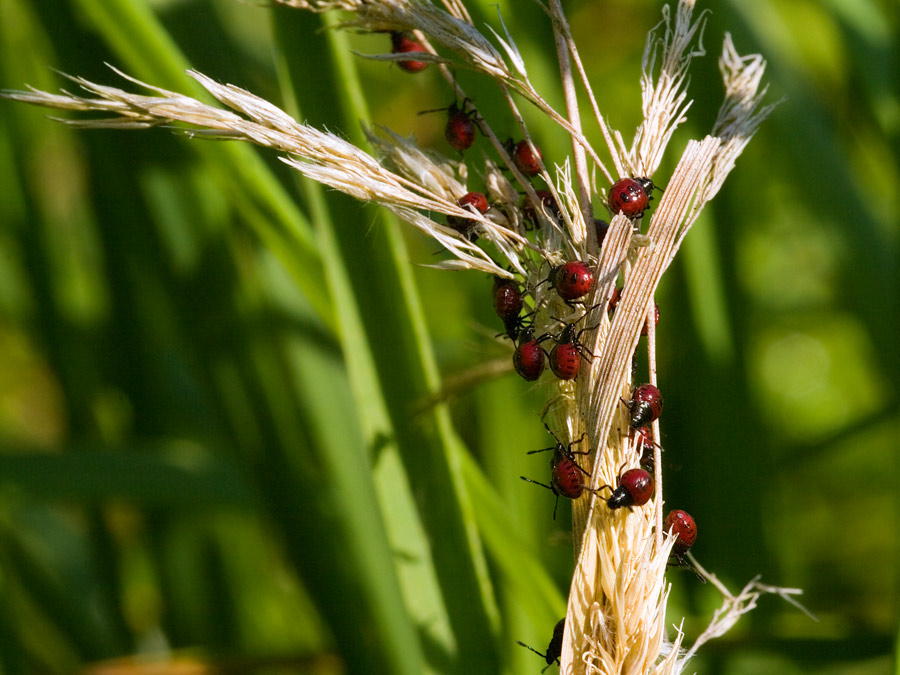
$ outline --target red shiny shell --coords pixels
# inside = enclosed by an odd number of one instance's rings
[[[534,381],[538,379],[543,372],[545,365],[545,356],[542,348],[537,340],[533,339],[519,343],[513,355],[513,362],[516,372],[524,379],[528,381]]]
[[[426,51],[421,44],[404,33],[398,32],[391,32],[392,48],[392,54],[412,52],[424,52]],[[420,72],[429,66],[428,62],[413,60],[407,61],[398,61],[399,67],[408,72]]]
[[[581,496],[584,490],[584,483],[583,474],[574,461],[566,457],[558,458],[553,467],[551,480],[551,484],[556,492],[562,496],[571,499],[576,499]]]
[[[654,385],[647,383],[639,386],[635,389],[632,395],[632,402],[645,402],[649,404],[653,415],[653,419],[657,419],[661,414],[663,407],[663,400],[660,390]]]
[[[643,384],[634,389],[632,394],[632,398],[629,406],[631,411],[631,427],[638,428],[647,425],[660,417],[663,407],[663,399],[658,388],[651,384]]]
[[[528,141],[522,140],[514,145],[512,149],[512,157],[515,164],[519,171],[527,177],[532,177],[540,173],[540,160],[542,156],[540,149],[535,146],[533,150],[529,145]]]
[[[468,205],[470,205],[476,209],[479,213],[483,214],[487,212],[489,208],[489,204],[485,195],[477,192],[471,192],[467,193],[457,201],[457,205],[464,208]]]
[[[651,192],[654,186],[648,179],[646,184],[640,180],[632,178],[625,178],[614,183],[611,187],[608,194],[608,205],[613,214],[623,213],[626,217],[634,219],[639,218],[648,207]]]
[[[504,279],[503,283],[495,284],[493,301],[495,311],[505,324],[515,319],[520,314],[523,304],[522,294],[518,286],[514,281]]]
[[[619,479],[619,485],[625,488],[631,496],[634,505],[639,506],[647,503],[652,496],[655,486],[655,481],[652,475],[644,469],[631,469],[623,474]]]
[[[609,508],[614,509],[622,507],[639,506],[646,504],[652,496],[655,486],[655,481],[651,473],[643,469],[631,469],[622,474],[618,480],[618,485],[611,497],[606,501]]]
[[[671,528],[673,534],[677,538],[672,550],[673,555],[680,556],[687,552],[695,542],[697,537],[697,529],[694,519],[686,512],[682,510],[673,510],[667,516],[664,522],[664,530],[668,532]]]
[[[589,293],[594,284],[594,274],[588,263],[581,261],[572,261],[552,269],[550,276],[550,280],[560,297],[568,301],[578,299]]]
[[[553,372],[559,379],[566,380],[574,379],[578,374],[580,367],[581,358],[575,345],[571,343],[562,343],[554,346],[551,351],[549,356],[550,366]]]
[[[476,132],[476,126],[474,122],[467,113],[460,111],[450,113],[445,130],[445,137],[450,146],[461,152],[466,150],[472,146],[475,140]]]
[[[478,237],[475,230],[477,224],[477,220],[455,216],[447,216],[447,225],[472,240]],[[456,202],[462,209],[469,205],[482,214],[487,211],[489,207],[486,197],[482,193],[471,192],[466,194]]]

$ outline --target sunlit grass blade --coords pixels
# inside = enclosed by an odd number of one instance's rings
[[[469,454],[461,453],[463,471],[472,500],[477,520],[492,559],[503,572],[519,604],[523,605],[533,621],[539,622],[549,617],[559,617],[565,614],[565,598],[550,577],[533,550],[515,534],[516,529],[506,507],[493,486]]]
[[[65,640],[65,649],[60,644],[60,649],[70,650],[79,657],[87,660],[108,657],[113,653],[114,647],[106,628],[96,615],[83,611],[88,592],[87,584],[80,584],[77,589],[64,582],[37,552],[6,525],[0,535],[0,544],[4,553],[4,565],[6,581],[16,583],[24,593],[24,597],[17,600],[16,604],[23,602],[31,605],[27,611],[33,611],[36,631],[47,631],[49,627]],[[23,635],[18,638],[27,644],[31,639]],[[36,514],[36,518],[53,517],[48,514]],[[33,649],[36,645],[29,644],[28,648]],[[42,625],[45,620],[50,625]]]
[[[183,448],[191,458],[187,461],[178,459],[179,446],[150,444],[143,447],[121,448],[111,451],[101,447],[74,449],[61,453],[49,453],[36,451],[13,453],[8,446],[0,456],[0,474],[9,485],[14,485],[34,498],[57,500],[72,500],[82,503],[100,502],[116,498],[127,498],[130,502],[175,509],[189,507],[193,509],[203,506],[249,508],[251,501],[247,487],[234,467],[208,455],[198,455],[189,448]]]
[[[326,296],[318,292],[321,269],[310,224],[280,183],[262,161],[254,149],[238,143],[191,143],[190,147],[204,159],[212,175],[218,180],[222,194],[228,196],[244,213],[248,223],[256,228],[260,236],[282,261],[319,315],[330,326],[333,318]],[[190,64],[144,0],[78,0],[76,4],[82,9],[121,61],[119,65],[130,75],[170,90],[190,93],[206,101],[210,96],[184,74]],[[117,77],[110,71],[111,80]]]
[[[415,401],[431,392],[437,383],[429,339],[422,322],[417,293],[412,283],[406,252],[394,221],[379,223],[377,232],[366,234],[367,220],[375,215],[340,198],[329,197],[330,219],[323,223],[322,242],[343,325],[342,339],[361,409],[369,408],[370,423],[383,423],[383,410],[389,415],[390,427],[384,430],[397,440],[410,484],[420,497],[420,513],[428,538],[437,577],[456,642],[457,667],[461,672],[474,669],[491,671],[496,658],[496,611],[483,557],[451,439],[446,411],[441,407],[415,418],[411,417]],[[364,144],[358,122],[366,116],[351,55],[344,36],[337,32],[319,33],[322,23],[300,13],[279,9],[276,18],[279,38],[304,118],[315,124],[340,125],[347,136]],[[320,63],[310,70],[307,56],[313,42],[333,55],[335,65]],[[324,81],[341,84],[320,90],[314,83]],[[320,96],[303,96],[308,91],[319,91]],[[367,405],[364,393],[376,395]],[[374,372],[363,362],[370,357]]]

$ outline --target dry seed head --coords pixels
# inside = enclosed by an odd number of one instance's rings
[[[488,196],[490,201],[500,204],[511,211],[518,205],[519,195],[515,187],[494,162],[487,160],[485,163],[485,182]],[[517,226],[512,228],[516,231],[521,231],[520,227]],[[516,207],[515,212],[519,211]]]
[[[190,75],[220,101],[241,114],[207,105],[189,97],[149,85],[119,73],[128,80],[156,92],[159,96],[144,96],[77,78],[70,78],[95,97],[90,98],[69,94],[57,95],[34,91],[3,93],[7,98],[58,109],[111,113],[117,118],[93,120],[61,120],[68,124],[88,128],[143,128],[180,122],[200,128],[188,131],[192,136],[243,140],[288,153],[283,161],[310,178],[362,200],[379,203],[436,239],[458,258],[453,264],[439,266],[477,270],[506,277],[511,274],[495,263],[483,249],[467,241],[456,232],[433,221],[420,212],[427,211],[477,220],[489,239],[499,243],[509,265],[521,269],[516,251],[528,243],[522,236],[458,206],[455,201],[466,191],[447,166],[439,164],[404,139],[394,135],[394,143],[381,145],[409,177],[390,171],[373,157],[337,135],[297,122],[286,113],[270,103],[238,87],[220,84],[194,70]]]
[[[643,70],[641,78],[643,105],[643,121],[636,131],[630,150],[623,155],[631,176],[652,176],[658,168],[672,135],[677,127],[686,120],[686,113],[691,104],[685,91],[689,66],[693,57],[705,55],[705,51],[700,43],[705,19],[702,15],[694,21],[693,14],[694,0],[679,2],[673,25],[669,6],[663,6],[663,20],[648,36],[643,57]],[[656,34],[661,28],[663,32],[662,37]],[[655,73],[658,61],[659,71]],[[624,147],[619,136],[620,146]]]
[[[730,34],[726,34],[719,63],[725,88],[725,98],[712,132],[723,141],[717,155],[714,172],[704,196],[707,201],[717,193],[727,176],[734,167],[735,161],[755,133],[759,125],[776,107],[777,103],[762,106],[761,102],[769,87],[760,88],[766,65],[765,60],[757,54],[742,57],[736,51]]]
[[[652,670],[648,670],[656,659],[647,660],[647,654],[660,655],[664,638],[666,594],[663,577],[672,541],[655,548],[659,495],[632,514],[611,513],[602,500],[590,499],[588,508],[576,508],[573,514],[578,560],[572,584],[567,615],[575,627],[588,628],[592,609],[597,604],[607,616],[605,633],[567,632],[563,649],[563,668],[573,668],[572,672],[605,672],[626,673],[671,672],[675,651]],[[628,427],[620,400],[628,397],[630,364],[656,287],[682,237],[705,176],[710,174],[719,140],[708,136],[703,142],[690,142],[651,220],[648,236],[653,245],[638,250],[626,282],[626,288],[603,342],[595,344],[595,357],[577,406],[584,414],[590,439],[601,439],[592,472],[591,488],[615,484],[619,468],[625,463],[635,467],[639,459],[628,442]],[[609,230],[610,246],[623,246],[624,217],[614,218]],[[639,629],[633,622],[639,616]]]
[[[310,3],[305,0],[276,0],[288,6],[320,12],[341,9],[352,13],[352,17],[341,25],[375,31],[416,30],[455,53],[467,65],[492,77],[511,82],[516,82],[516,78],[509,69],[497,49],[468,21],[457,17],[445,10],[427,3],[398,0],[374,0],[370,1],[356,0],[318,0]]]
[[[467,192],[465,184],[467,170],[465,164],[447,159],[435,152],[420,148],[413,138],[404,138],[384,127],[378,128],[386,138],[382,138],[368,130],[364,130],[368,140],[382,158],[399,174],[423,188],[429,194],[442,197],[445,201],[455,201]]]
[[[769,109],[759,110],[758,84],[762,66],[761,58],[739,59],[727,38],[723,58],[727,97],[723,110],[743,112],[741,116],[724,112],[719,118],[732,120],[730,127],[718,123],[716,131],[729,127],[731,138],[710,136],[700,142],[690,142],[651,219],[647,235],[652,246],[638,250],[626,280],[627,289],[607,330],[602,324],[596,335],[595,357],[580,394],[578,412],[587,422],[588,435],[598,446],[590,485],[615,484],[617,470],[624,464],[636,465],[638,459],[627,439],[628,425],[618,404],[629,390],[629,365],[656,286],[692,224],[734,164],[734,160]],[[578,560],[571,588],[562,664],[563,673],[679,673],[687,660],[679,657],[680,632],[674,645],[667,645],[664,628],[667,590],[663,576],[672,542],[668,537],[656,548],[660,510],[658,497],[626,519],[611,513],[596,496],[580,500],[573,510],[573,531],[577,541]],[[685,81],[687,63],[696,52],[687,52],[687,39],[699,29],[689,21],[689,3],[681,3],[674,30],[664,40],[660,86],[645,83],[645,113],[657,111],[656,119],[644,121],[627,162],[633,169],[653,167],[688,105],[679,89]],[[623,252],[624,222],[613,219],[603,253]],[[607,296],[608,288],[598,287],[593,303]]]
[[[416,35],[426,37],[422,44],[430,51],[429,39],[452,51],[461,61],[450,65],[476,70],[528,99],[577,139],[598,164],[601,160],[585,138],[567,119],[552,108],[529,81],[524,61],[511,35],[504,29],[505,37],[501,37],[492,27],[487,27],[511,64],[512,69],[492,42],[473,25],[467,13],[458,11],[459,2],[445,2],[446,11],[429,3],[406,0],[316,0],[312,2],[305,0],[275,0],[288,6],[318,12],[341,9],[352,13],[352,17],[340,25],[374,31],[416,30]],[[366,57],[382,60],[404,60],[404,55],[386,54]],[[446,63],[446,59],[424,57],[423,60]],[[513,105],[506,91],[508,102]]]
[[[687,556],[693,567],[723,595],[723,603],[714,613],[708,626],[689,649],[678,655],[670,672],[681,673],[689,661],[696,653],[699,647],[711,639],[724,635],[737,621],[741,616],[755,608],[760,597],[766,594],[777,595],[800,610],[815,621],[819,620],[796,600],[794,596],[802,594],[802,589],[775,586],[759,583],[759,576],[751,580],[736,594],[732,594],[715,575],[705,570],[689,552]]]

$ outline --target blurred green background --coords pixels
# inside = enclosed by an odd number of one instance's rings
[[[546,459],[523,454],[549,442],[538,417],[546,393],[508,373],[491,377],[493,362],[509,363],[483,274],[428,270],[436,245],[378,211],[298,180],[272,153],[233,144],[193,141],[164,129],[126,132],[73,130],[47,120],[47,112],[2,100],[0,114],[0,673],[138,672],[138,662],[109,660],[136,654],[158,656],[168,672],[437,673],[539,672],[542,661],[513,642],[518,638],[543,650],[564,605],[573,562],[567,514],[552,522],[552,495],[520,482],[519,474],[545,479]],[[710,130],[722,95],[716,60],[726,29],[741,53],[762,52],[768,61],[769,102],[783,98],[691,235],[660,289],[659,359],[666,409],[662,420],[667,505],[691,511],[699,525],[695,556],[736,590],[757,573],[768,583],[801,588],[817,623],[777,598],[767,597],[726,636],[705,646],[689,669],[701,673],[894,673],[898,612],[898,279],[898,5],[874,0],[711,2],[704,44],[710,53],[692,66],[690,120],[677,134],[657,181],[664,184],[685,141]],[[387,51],[387,36],[329,32],[318,17],[229,0],[0,0],[0,88],[76,89],[53,69],[131,90],[104,63],[161,87],[203,96],[183,72],[188,66],[263,96],[311,122],[361,142],[360,120],[383,124],[447,153],[441,117],[416,112],[449,104],[452,96],[434,68],[417,75],[349,54]],[[646,33],[661,16],[657,1],[565,2],[603,112],[628,137],[640,118],[639,67]],[[499,6],[540,92],[562,110],[551,32],[537,4],[500,0]],[[690,574],[673,570],[670,621],[683,623],[689,645],[720,600]],[[492,83],[462,71],[459,80],[501,137],[516,133]],[[548,160],[563,160],[565,136],[525,104],[525,115]],[[426,400],[444,378],[472,375],[440,406]],[[477,24],[497,25],[496,0],[471,2]],[[471,189],[480,189],[477,160],[489,148],[481,138],[471,152]]]

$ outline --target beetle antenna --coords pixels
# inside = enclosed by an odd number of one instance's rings
[[[523,480],[535,484],[555,492],[555,489],[550,486],[535,480],[522,476],[519,477]]]
[[[563,444],[557,435],[550,428],[546,422],[542,423],[549,434],[550,433],[557,442],[557,444],[562,445],[564,445]]]
[[[547,665],[542,669],[541,673],[544,673],[554,662],[559,663],[559,659],[548,660],[548,656],[547,653],[543,653],[526,644],[522,642],[517,640],[516,642],[517,644],[530,650],[536,654],[540,656],[546,661],[547,661]]]
[[[418,112],[417,114],[420,115],[433,113],[438,112],[446,112],[448,111],[448,107],[442,107],[444,108],[435,109],[423,110]]]

